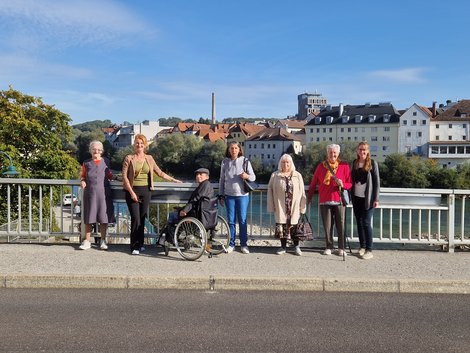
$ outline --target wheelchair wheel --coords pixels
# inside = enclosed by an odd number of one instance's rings
[[[180,221],[176,226],[174,238],[174,242],[177,250],[181,256],[187,260],[193,261],[196,260],[202,256],[204,252],[206,243],[206,231],[202,223],[197,219],[193,217],[186,217]]]
[[[220,254],[225,251],[229,247],[230,241],[230,231],[229,226],[226,220],[218,214],[217,219],[217,224],[215,228],[208,230],[207,235],[208,236],[207,243],[207,247],[209,252],[214,255]]]

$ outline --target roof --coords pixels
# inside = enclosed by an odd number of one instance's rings
[[[446,110],[442,112],[431,120],[436,121],[470,121],[470,100],[461,100]]]
[[[293,134],[289,133],[286,129],[282,128],[265,128],[265,129],[248,138],[247,141],[274,141],[272,140],[281,141],[301,141],[301,139]]]
[[[344,105],[342,113],[340,116],[340,106],[329,106],[321,110],[316,117],[311,119],[305,126],[307,126],[341,124],[357,124],[355,117],[360,115],[362,118],[360,122],[362,124],[375,123],[373,124],[382,123],[398,123],[399,121],[400,114],[391,103],[380,103],[378,104],[350,105]],[[368,117],[375,117],[372,121]]]

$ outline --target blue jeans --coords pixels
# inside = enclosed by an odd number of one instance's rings
[[[249,200],[249,195],[243,196],[229,196],[225,195],[225,204],[227,215],[227,220],[229,225],[231,238],[230,239],[230,246],[234,247],[235,245],[236,230],[235,225],[236,219],[238,220],[239,230],[240,246],[247,246],[247,242],[248,238],[247,233],[247,215]]]
[[[356,221],[359,240],[360,244],[360,248],[364,248],[369,251],[372,251],[373,237],[372,219],[374,211],[374,207],[367,210],[365,208],[365,199],[360,197],[355,196],[353,199],[353,208]]]

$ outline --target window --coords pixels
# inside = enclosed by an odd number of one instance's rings
[[[316,142],[320,142],[320,138],[318,136],[316,139]]]
[[[465,153],[465,149],[464,146],[457,146],[457,153],[459,154],[463,154]]]
[[[417,112],[413,112],[412,114],[413,116],[417,116]]]
[[[439,129],[439,124],[436,124],[436,129]]]
[[[342,128],[341,127],[340,132],[344,132],[344,128]]]
[[[437,135],[436,137],[435,135],[435,140],[438,141],[439,141],[439,135]]]
[[[383,142],[384,140],[385,142],[390,141],[390,137],[388,136],[384,136],[383,138]]]
[[[384,131],[388,132],[389,130],[390,132],[390,127],[384,127]]]
[[[467,139],[466,135],[463,135],[462,137],[462,141],[463,139],[464,141]]]
[[[411,132],[407,132],[407,137],[411,137]]]
[[[264,154],[261,154],[261,159],[264,159]]]
[[[264,143],[262,143],[261,146],[262,149],[264,149]]]
[[[310,129],[310,133],[313,133],[313,130],[315,129],[311,128]]]
[[[252,145],[250,143],[249,146],[250,150],[252,147]]]
[[[254,144],[254,148],[256,149],[257,148],[257,144]]]
[[[452,136],[448,136],[448,140],[451,141],[452,140]]]
[[[351,128],[348,128],[348,132],[351,132],[352,131]]]
[[[378,128],[376,127],[372,127],[371,130],[371,132],[377,132],[378,130]]]
[[[271,147],[269,143],[267,146],[268,149]]]
[[[403,125],[407,126],[405,125],[407,125],[407,120],[403,120]]]
[[[439,153],[442,154],[447,154],[447,146],[440,146],[439,149]]]
[[[412,125],[415,126],[417,125],[417,120],[412,120]]]
[[[422,132],[417,132],[417,137],[422,137]]]
[[[449,146],[449,154],[455,154],[456,152],[456,147],[454,146]]]
[[[372,136],[371,139],[371,141],[377,141],[378,140],[377,136]]]
[[[356,128],[358,127],[354,128],[354,132],[358,132],[358,128]]]
[[[387,151],[389,147],[387,146],[382,146],[382,150],[385,151]]]
[[[464,130],[467,126],[467,124],[463,124],[463,125]]]
[[[437,146],[432,146],[431,151],[432,154],[438,154],[439,150]]]
[[[320,128],[317,128],[317,133],[320,133]]]
[[[332,133],[333,131],[333,129],[331,128],[329,128],[329,132]]]
[[[452,128],[452,124],[450,122],[449,127],[450,128]]]
[[[426,125],[427,123],[427,121],[426,120],[422,120],[422,125]]]

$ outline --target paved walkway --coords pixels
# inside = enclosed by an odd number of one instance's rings
[[[167,258],[161,249],[152,245],[138,257],[129,254],[128,245],[110,245],[108,252],[94,248],[84,251],[78,249],[78,244],[0,244],[0,288],[172,288],[209,290],[210,278],[214,280],[214,290],[288,290],[321,291],[409,292],[420,293],[470,293],[470,251],[449,253],[432,250],[375,250],[373,260],[362,260],[354,254],[347,256],[345,262],[339,255],[323,256],[319,249],[304,249],[303,256],[299,257],[289,253],[280,256],[275,254],[276,247],[251,247],[251,254],[245,255],[238,251],[209,258],[205,256],[194,262],[183,260],[174,249]]]

